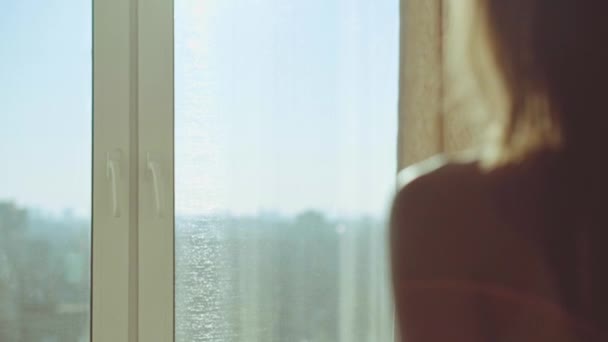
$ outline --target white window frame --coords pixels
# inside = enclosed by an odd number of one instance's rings
[[[139,0],[138,13],[138,95],[139,129],[139,261],[139,341],[162,342],[170,342],[174,340],[174,139],[174,22],[173,18],[174,6],[173,0]],[[157,175],[153,175],[152,168],[158,168]]]
[[[148,341],[171,342],[174,338],[174,278],[173,129],[173,0],[93,0],[93,178],[91,338],[93,342],[125,342]]]
[[[137,240],[137,216],[136,199],[132,194],[136,186],[137,166],[132,161],[136,152],[133,148],[136,131],[136,107],[133,101],[135,88],[133,35],[134,1],[116,0],[93,0],[93,165],[92,264],[91,338],[93,342],[112,341],[119,342],[136,341],[137,333],[132,327],[136,326],[137,285],[136,255],[133,247]],[[111,182],[110,157],[114,168],[115,186]]]

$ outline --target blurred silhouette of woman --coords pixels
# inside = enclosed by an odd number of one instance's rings
[[[451,4],[454,49],[466,53],[453,58],[450,68],[455,84],[474,84],[468,92],[468,100],[475,108],[494,115],[499,132],[477,159],[465,161],[438,157],[406,169],[400,176],[404,183],[394,202],[391,225],[391,253],[394,291],[398,326],[403,342],[548,341],[608,341],[608,152],[608,86],[608,2],[604,0],[454,0]]]

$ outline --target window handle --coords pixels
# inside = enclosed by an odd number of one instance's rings
[[[161,170],[160,163],[154,158],[152,154],[148,153],[147,156],[147,166],[151,173],[152,178],[152,182],[154,194],[155,206],[156,217],[162,217],[162,203],[161,180]]]
[[[106,176],[110,182],[111,204],[111,210],[112,216],[116,218],[120,217],[120,212],[118,190],[118,184],[120,177],[120,160],[121,154],[119,150],[115,150],[107,153]]]

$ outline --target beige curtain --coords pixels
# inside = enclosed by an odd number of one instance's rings
[[[446,34],[449,29],[444,19],[449,0],[401,0],[401,37],[400,66],[399,129],[398,167],[400,169],[439,153],[450,154],[470,147],[479,142],[480,130],[475,128],[472,117],[446,100],[449,90],[446,81],[445,56],[450,53],[446,48]]]

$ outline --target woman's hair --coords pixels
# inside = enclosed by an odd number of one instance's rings
[[[608,1],[602,0],[453,0],[448,5],[450,15],[448,19],[448,57],[452,88],[464,93],[469,103],[491,115],[496,134],[493,152],[487,155],[491,164],[520,160],[538,149],[580,148],[581,144],[600,143],[601,128],[608,129],[603,113],[608,95],[602,84],[608,81],[608,21],[605,17],[608,9]]]

